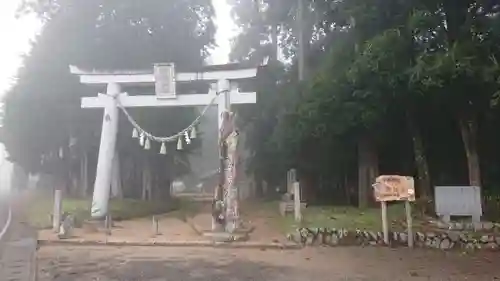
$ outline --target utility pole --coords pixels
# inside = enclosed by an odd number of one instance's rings
[[[303,16],[304,0],[298,0],[297,15],[296,20],[298,35],[298,77],[299,81],[303,81],[305,78],[305,62],[304,27],[304,14]],[[294,183],[295,188],[294,188],[295,214],[296,220],[300,221],[302,218],[300,212],[300,201],[302,197],[300,185],[300,179],[295,179],[296,183]]]
[[[305,48],[304,41],[304,18],[303,11],[304,5],[303,0],[298,0],[297,16],[297,20],[298,40],[298,69],[299,81],[303,81],[305,77],[305,59],[304,46]]]

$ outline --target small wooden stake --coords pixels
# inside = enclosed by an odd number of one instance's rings
[[[413,230],[412,227],[412,218],[411,205],[409,201],[405,201],[406,219],[407,223],[408,245],[409,248],[413,248],[414,244]]]
[[[153,233],[155,236],[160,234],[159,231],[159,225],[158,220],[156,216],[153,216],[152,219],[152,223]]]
[[[111,215],[107,215],[105,218],[105,231],[106,235],[111,235],[112,221]]]
[[[385,201],[381,201],[381,212],[382,218],[383,236],[384,242],[387,246],[389,243],[388,222],[387,215],[387,204]]]

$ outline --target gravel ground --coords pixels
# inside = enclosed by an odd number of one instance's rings
[[[359,281],[434,280],[438,281],[451,280],[455,281],[466,280],[500,280],[499,253],[487,253],[467,254],[417,250],[380,248],[325,248],[291,251],[232,249],[143,247],[87,247],[47,246],[40,249],[38,255],[38,275],[39,281],[53,280],[58,281],[169,281],[242,281],[246,280],[293,281]]]

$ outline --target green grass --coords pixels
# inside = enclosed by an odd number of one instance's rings
[[[111,200],[109,205],[111,216],[114,220],[124,220],[143,217],[156,214],[162,214],[177,209],[179,205],[178,201],[173,200],[167,203],[153,202],[129,199],[125,199],[121,200]],[[27,218],[29,223],[36,228],[51,228],[50,215],[53,211],[53,200],[46,197],[39,197],[31,203],[27,209]],[[77,199],[67,198],[63,200],[62,207],[62,211],[71,214],[75,217],[75,220],[80,222],[89,218],[90,218],[90,213],[91,199]]]
[[[277,228],[284,233],[288,233],[295,230],[299,227],[325,227],[338,229],[343,228],[351,230],[355,229],[377,231],[382,230],[381,216],[381,212],[379,208],[374,208],[362,210],[354,207],[326,206],[312,206],[304,209],[302,214],[303,218],[302,223],[296,223],[293,214],[288,214],[285,218],[279,214],[278,207],[279,202],[263,202],[259,207],[260,210],[266,212]],[[401,231],[406,229],[406,218],[404,204],[391,204],[388,208],[388,218],[390,225],[390,230]],[[417,217],[415,211],[413,214],[413,227],[417,230],[421,227],[421,222]]]

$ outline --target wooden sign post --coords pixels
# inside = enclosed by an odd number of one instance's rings
[[[407,227],[408,241],[408,247],[413,248],[414,241],[412,225],[411,206],[410,202],[415,201],[415,194],[414,181],[413,177],[395,176],[390,176],[384,175],[378,177],[373,185],[375,200],[381,203],[381,212],[384,243],[389,245],[389,227],[387,215],[387,202],[392,201],[405,201]]]
[[[388,222],[387,213],[387,202],[385,201],[381,201],[381,208],[382,226],[384,243],[387,245],[389,244]]]
[[[405,201],[405,207],[407,224],[408,240],[408,246],[409,248],[413,248],[414,241],[413,236],[413,231],[412,226],[413,222],[411,213],[411,205],[409,201]]]

